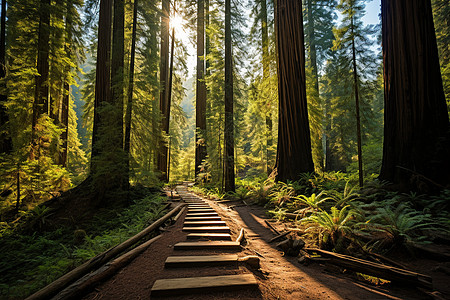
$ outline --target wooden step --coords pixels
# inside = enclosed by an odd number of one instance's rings
[[[194,213],[188,212],[186,215],[186,217],[206,217],[210,216],[209,217],[213,216],[217,217],[218,216],[217,212],[198,213]]]
[[[161,297],[162,296],[181,295],[195,293],[201,293],[225,291],[248,288],[257,288],[257,282],[253,274],[240,274],[238,275],[226,275],[218,276],[196,277],[185,278],[163,279],[155,281],[151,291],[151,296]]]
[[[174,249],[177,250],[199,250],[203,249],[214,250],[218,249],[223,250],[241,250],[240,243],[233,241],[197,241],[195,242],[180,242],[174,245]]]
[[[213,209],[190,209],[189,207],[188,212],[189,213],[208,213],[215,212],[215,210]]]
[[[166,259],[165,264],[165,268],[189,267],[217,266],[218,265],[237,265],[238,255],[234,254],[230,255],[220,255],[198,256],[171,256]]]
[[[187,217],[186,216],[185,221],[221,221],[221,217],[217,216],[207,216],[205,217]]]
[[[203,226],[226,226],[226,223],[223,221],[214,221],[207,220],[203,221],[185,221],[184,224],[185,227],[190,227],[190,226],[194,227]]]
[[[190,209],[199,209],[212,208],[208,205],[193,205],[189,204],[188,207]]]
[[[211,240],[222,240],[231,241],[231,237],[229,233],[191,233],[187,235],[187,239],[190,240],[196,240],[200,239]]]
[[[188,232],[194,232],[199,233],[197,232],[204,233],[224,233],[222,232],[228,233],[230,232],[230,228],[226,226],[200,226],[198,227],[183,227],[183,229],[181,230]]]

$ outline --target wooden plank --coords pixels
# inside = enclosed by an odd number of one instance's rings
[[[234,254],[230,255],[225,255],[193,256],[171,256],[166,259],[165,264],[165,268],[189,267],[217,266],[220,265],[233,265],[237,266],[238,259],[238,255]]]
[[[217,212],[199,213],[194,213],[188,212],[186,216],[187,217],[207,217],[216,216],[216,217],[218,216]]]
[[[183,229],[181,230],[188,232],[192,232],[211,233],[219,233],[224,232],[228,233],[230,232],[230,228],[226,226],[201,226],[199,227],[183,227]]]
[[[223,221],[212,221],[208,220],[206,221],[185,221],[184,224],[185,227],[194,226],[192,227],[207,226],[226,226],[226,223]]]
[[[221,219],[221,217],[219,216],[208,216],[204,217],[187,217],[186,216],[185,221],[220,221]]]
[[[215,210],[211,208],[190,208],[189,206],[188,211],[192,213],[211,212],[215,212]]]
[[[224,240],[231,241],[231,237],[230,234],[226,233],[191,233],[187,235],[187,239],[190,240],[206,239],[207,240]]]
[[[241,274],[239,275],[227,275],[217,276],[197,277],[185,278],[163,279],[155,281],[151,291],[151,296],[155,296],[159,297],[161,296],[180,295],[194,293],[199,293],[225,291],[247,288],[257,288],[257,282],[253,274]]]
[[[180,242],[174,245],[174,249],[177,250],[197,250],[204,249],[213,250],[217,249],[224,250],[240,250],[241,248],[239,243],[232,241],[198,241],[194,242]]]

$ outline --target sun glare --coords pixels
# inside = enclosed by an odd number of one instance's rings
[[[170,27],[171,29],[175,29],[175,32],[179,34],[180,32],[181,34],[184,30],[184,22],[183,18],[179,15],[175,13],[175,14],[171,16],[170,21]]]

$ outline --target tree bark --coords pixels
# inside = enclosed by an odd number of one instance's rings
[[[99,137],[99,128],[102,127],[105,121],[103,120],[104,116],[100,114],[100,110],[102,103],[111,101],[110,78],[110,63],[111,41],[112,2],[114,0],[101,0],[100,3],[99,17],[98,36],[97,57],[95,91],[94,114],[92,140],[91,165],[91,172],[95,172],[97,165],[95,158],[99,156],[102,151],[98,145]]]
[[[124,150],[126,157],[126,167],[125,171],[128,173],[127,178],[129,178],[129,174],[130,158],[131,154],[130,152],[131,126],[132,113],[133,101],[134,79],[135,62],[136,42],[137,19],[138,5],[138,0],[134,0],[133,16],[132,39],[131,43],[130,64],[130,70],[128,90],[127,97],[127,102],[125,118],[125,131],[124,146]]]
[[[4,104],[7,100],[6,89],[6,83],[2,81],[1,87],[5,92],[0,93],[0,131],[1,129],[0,138],[0,153],[5,154],[9,154],[12,150],[12,143],[11,136],[7,132],[5,127],[7,126],[9,119],[6,107]],[[1,9],[1,14],[0,45],[0,80],[3,80],[6,76],[6,0],[2,0]]]
[[[196,179],[200,172],[201,174],[200,166],[206,158],[206,87],[204,74],[205,72],[205,61],[204,57],[205,53],[205,21],[204,0],[198,0],[197,33],[197,69],[196,92],[196,141],[195,164],[195,171]]]
[[[380,179],[389,181],[398,185],[402,189],[413,189],[421,191],[427,191],[431,188],[417,174],[424,176],[444,186],[450,183],[450,145],[449,122],[439,65],[439,61],[430,0],[418,0],[402,1],[382,0],[382,35],[384,70],[385,104],[385,120],[383,158]]]
[[[162,117],[161,129],[163,134],[168,134],[169,126],[169,114],[170,108],[168,102],[168,92],[169,70],[169,28],[170,2],[167,0],[162,0],[161,30],[161,39],[160,62],[160,110]],[[158,169],[160,173],[160,179],[165,182],[168,182],[167,173],[167,159],[168,149],[166,141],[162,138],[160,141],[160,151],[158,154]]]
[[[35,97],[33,105],[32,128],[32,143],[36,145],[35,137],[36,125],[40,115],[49,112],[49,87],[48,83],[49,71],[49,59],[50,17],[50,0],[41,0],[39,10],[40,17],[39,21],[37,65],[37,72],[40,74],[35,76]]]
[[[234,135],[233,92],[232,46],[231,27],[231,0],[225,0],[225,117],[224,140],[225,151],[224,156],[224,178],[225,192],[234,192],[235,190],[234,156]]]
[[[361,133],[360,114],[360,103],[359,98],[358,79],[356,59],[356,51],[354,34],[353,27],[353,16],[351,20],[352,48],[352,52],[353,74],[354,84],[355,104],[356,114],[357,136],[357,151],[358,155],[359,185],[362,188],[364,183],[363,172],[362,149]]]
[[[302,6],[300,1],[278,0],[276,6],[277,14],[276,21],[278,57],[278,84],[279,106],[279,114],[277,158],[276,163],[277,173],[276,180],[280,181],[293,180],[298,180],[301,173],[310,172],[314,171],[311,149],[311,143],[306,96],[305,57],[303,27],[302,12]]]

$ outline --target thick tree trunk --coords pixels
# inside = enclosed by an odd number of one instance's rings
[[[40,74],[35,77],[35,97],[33,105],[32,128],[32,143],[36,144],[35,138],[36,124],[41,114],[49,112],[49,87],[48,83],[49,71],[49,59],[50,17],[50,0],[41,0],[39,10],[40,17],[39,21],[37,65],[37,72]]]
[[[205,53],[205,20],[204,1],[202,0],[198,0],[197,33],[197,70],[196,93],[196,141],[195,164],[195,173],[197,178],[198,174],[201,173],[200,166],[206,158],[206,87],[204,75],[205,65],[204,57]]]
[[[295,180],[299,179],[301,173],[310,172],[314,172],[314,167],[312,159],[310,133],[308,116],[306,95],[305,68],[305,56],[303,32],[302,10],[301,1],[277,0],[277,16],[276,21],[278,57],[278,82],[279,104],[279,114],[277,158],[276,163],[278,181]]]
[[[160,109],[162,116],[161,129],[163,134],[168,134],[169,126],[169,117],[168,119],[170,108],[168,102],[168,93],[169,71],[169,28],[170,2],[167,0],[162,0],[161,30],[161,39],[160,62]],[[165,182],[168,182],[167,173],[167,167],[168,149],[166,141],[162,138],[160,141],[160,151],[158,154],[158,169],[160,173],[160,179]]]
[[[114,134],[112,135],[113,139],[110,144],[117,157],[117,174],[120,186],[125,190],[129,190],[129,181],[127,168],[127,157],[123,151],[124,135],[124,126],[123,118],[124,102],[124,18],[125,11],[124,4],[124,0],[114,0],[113,17],[113,26],[111,58],[111,103],[114,107],[112,114],[113,119],[111,123]]]
[[[129,174],[130,158],[130,150],[131,142],[130,144],[131,134],[131,125],[132,113],[133,101],[134,79],[135,62],[136,42],[137,16],[138,8],[138,0],[134,0],[133,16],[132,39],[131,43],[130,66],[130,70],[128,90],[127,97],[127,102],[125,118],[125,131],[124,146],[124,150],[126,157],[126,172],[128,173],[127,178],[129,178]]]
[[[357,151],[358,155],[359,185],[362,188],[364,183],[363,172],[362,149],[361,133],[360,110],[359,92],[358,85],[358,79],[356,59],[356,50],[354,37],[353,26],[353,17],[351,23],[352,29],[351,27],[352,35],[352,52],[353,74],[354,84],[355,104],[356,114],[357,136]]]
[[[110,77],[110,63],[111,41],[112,4],[112,0],[101,0],[100,3],[99,18],[97,56],[96,73],[95,91],[94,114],[92,140],[91,165],[91,172],[95,172],[97,168],[97,161],[95,158],[99,156],[101,152],[101,150],[98,144],[100,135],[99,130],[105,122],[104,115],[100,113],[100,109],[103,103],[107,102],[111,102]]]
[[[224,140],[224,180],[225,192],[235,191],[234,155],[234,124],[233,117],[234,119],[233,108],[233,82],[232,49],[231,24],[231,0],[225,0],[225,117]]]
[[[449,122],[439,65],[439,61],[430,0],[416,0],[402,1],[382,0],[382,36],[384,68],[385,104],[385,121],[383,158],[380,179],[387,180],[400,185],[400,188],[413,189],[424,191],[429,189],[430,180],[442,185],[450,184],[450,145]]]
[[[0,95],[0,153],[5,154],[12,152],[12,142],[11,137],[5,128],[9,120],[6,107],[4,104],[7,100],[6,89],[6,85],[3,81],[0,88],[4,91]],[[6,0],[2,0],[1,9],[1,14],[0,45],[0,81],[6,77],[6,19]]]

